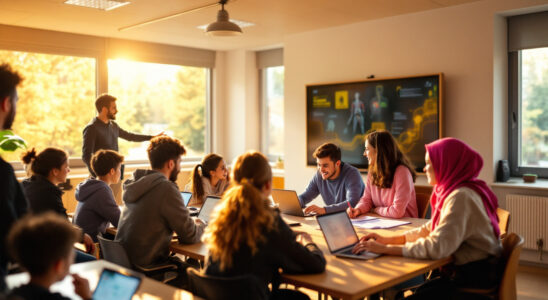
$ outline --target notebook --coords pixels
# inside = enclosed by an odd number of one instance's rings
[[[112,300],[130,300],[137,290],[141,282],[141,278],[132,275],[124,274],[114,270],[105,268],[101,274],[96,288],[91,299]]]
[[[207,224],[209,223],[210,218],[211,214],[216,206],[220,201],[221,199],[220,197],[212,196],[207,196],[205,199],[203,204],[198,214],[198,218],[202,220]]]
[[[333,213],[322,215],[316,217],[318,223],[326,241],[329,249],[332,254],[338,257],[343,257],[359,259],[372,259],[381,255],[367,251],[362,252],[358,254],[353,254],[352,251],[353,247],[360,241],[349,218],[345,210]]]
[[[296,192],[292,190],[272,189],[272,197],[274,202],[277,203],[279,208],[282,213],[290,215],[304,217],[308,216],[312,216],[315,214],[305,214],[302,209],[301,205]]]

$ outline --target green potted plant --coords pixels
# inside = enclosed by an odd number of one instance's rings
[[[1,131],[0,132],[0,152],[12,152],[18,149],[25,149],[27,148],[25,140],[21,138],[21,137],[13,133],[13,131],[9,130],[3,130]]]

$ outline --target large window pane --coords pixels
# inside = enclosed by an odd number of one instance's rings
[[[18,88],[19,101],[17,105],[17,113],[13,127],[15,132],[26,140],[29,147],[35,147],[40,151],[47,147],[58,147],[68,152],[70,157],[81,157],[82,137],[82,131],[85,126],[94,115],[94,102],[96,95],[96,88],[95,59],[82,57],[0,50],[0,62],[9,64],[25,78]],[[11,153],[2,154],[6,161],[19,161],[22,150]]]
[[[520,166],[531,167],[548,167],[548,48],[539,48],[535,49],[525,50],[520,51],[521,59],[521,76],[520,80],[521,106],[521,117]]]
[[[263,115],[264,119],[263,125],[266,130],[263,130],[264,138],[264,144],[265,150],[269,158],[272,160],[278,157],[283,157],[284,149],[284,116],[283,112],[284,108],[284,69],[283,65],[278,67],[271,67],[264,69],[263,74],[264,81],[263,83],[264,107],[265,111]]]
[[[208,69],[203,68],[120,60],[108,60],[109,85],[109,93],[117,98],[117,122],[123,129],[137,133],[149,134],[153,135],[163,131],[167,134],[181,140],[186,148],[188,157],[203,155],[206,149],[206,116]],[[148,160],[146,150],[148,143],[138,143],[128,142],[120,139],[119,144],[121,154],[125,155],[127,160]]]

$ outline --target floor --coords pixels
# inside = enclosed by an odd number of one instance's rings
[[[516,278],[517,292],[517,300],[527,300],[548,299],[548,268],[544,268],[525,266],[519,266],[518,273]]]

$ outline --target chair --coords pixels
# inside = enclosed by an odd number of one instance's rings
[[[162,264],[149,267],[144,267],[132,264],[129,259],[125,250],[119,241],[109,240],[99,235],[97,236],[104,259],[108,261],[129,269],[133,269],[145,274],[146,276],[166,283],[178,277],[177,269],[177,265],[173,264]]]
[[[240,299],[268,299],[268,295],[266,294],[266,290],[261,289],[261,284],[257,278],[251,275],[247,275],[230,277],[219,277],[202,274],[197,270],[189,267],[187,271],[189,286],[190,291],[195,295],[207,299],[223,300]]]
[[[499,208],[498,207],[496,212],[499,221],[500,237],[502,239],[505,237],[508,230],[509,225],[510,221],[510,212],[506,210]]]
[[[430,199],[430,194],[428,193],[416,193],[416,200],[418,211],[418,217],[421,218],[425,218],[429,207]]]
[[[492,299],[505,300],[517,300],[516,283],[516,275],[518,267],[520,254],[525,240],[520,236],[514,233],[509,233],[502,241],[503,249],[501,259],[502,259],[501,263],[504,267],[500,283],[498,289],[491,290],[483,289],[460,289],[461,291],[473,294],[477,294],[488,297]]]

